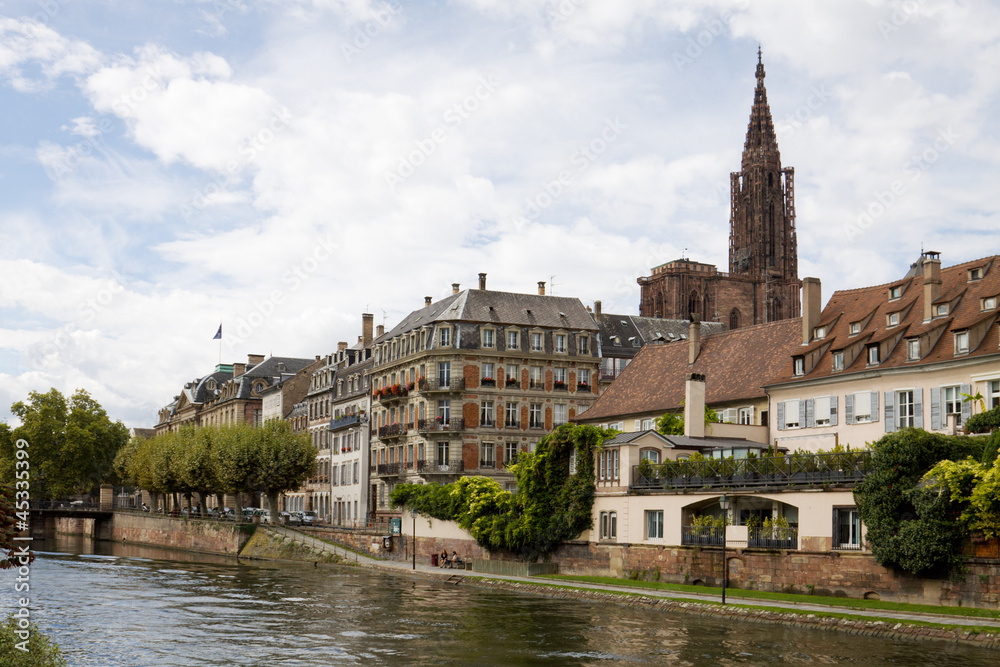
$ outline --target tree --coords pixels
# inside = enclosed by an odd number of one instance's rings
[[[668,412],[659,417],[656,422],[655,430],[661,434],[666,435],[684,435],[684,419],[683,414],[672,413]],[[717,412],[706,405],[705,408],[705,424],[717,423],[719,419]]]
[[[208,428],[196,429],[191,425],[180,430],[180,447],[176,454],[178,458],[176,463],[183,487],[188,491],[189,498],[192,491],[198,493],[201,516],[207,516],[207,497],[209,493],[219,488],[219,481],[216,471],[215,460],[212,455],[213,440],[218,431]]]
[[[58,646],[52,642],[39,629],[36,624],[29,622],[26,628],[20,627],[18,619],[11,613],[0,626],[0,663],[6,667],[65,667],[66,663]],[[23,639],[24,636],[29,636],[27,640]]]
[[[13,482],[14,462],[13,440],[24,439],[30,444],[32,477],[45,474],[45,494],[50,497],[58,497],[80,493],[95,493],[101,483],[118,481],[114,466],[116,454],[128,440],[127,428],[119,421],[112,422],[102,407],[84,390],[77,390],[68,402],[58,390],[52,388],[48,393],[30,392],[28,402],[15,402],[10,410],[21,420],[21,425],[7,435],[0,435],[0,475],[5,482]]]

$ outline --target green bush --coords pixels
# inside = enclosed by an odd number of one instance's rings
[[[987,411],[972,416],[966,420],[964,427],[966,432],[974,434],[987,433],[1000,429],[1000,405]]]
[[[18,627],[18,620],[13,615],[9,615],[4,623],[0,627],[0,663],[5,667],[65,667],[66,663],[58,646],[51,642],[38,628],[34,623],[29,623],[26,629],[31,635],[25,646],[25,640],[16,633],[26,630]],[[25,647],[27,651],[21,650],[18,646]]]

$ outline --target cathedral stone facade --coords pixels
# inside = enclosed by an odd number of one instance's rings
[[[800,311],[794,200],[794,167],[782,167],[764,82],[765,72],[759,53],[756,75],[757,81],[740,171],[731,174],[731,198],[729,264],[729,273],[717,271],[716,266],[685,259],[674,260],[654,268],[651,276],[640,278],[641,293],[640,316],[724,322],[730,329],[801,316]]]

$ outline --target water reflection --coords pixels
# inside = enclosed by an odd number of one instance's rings
[[[995,665],[998,655],[978,648],[926,642],[893,642],[832,632],[743,623],[594,602],[560,600],[391,576],[345,568],[236,563],[223,557],[192,555],[140,546],[60,539],[31,568],[36,621],[64,647],[72,665],[229,666],[392,664],[601,665],[613,664],[684,665],[826,664],[889,665]],[[2,596],[2,604],[9,609],[11,595]]]

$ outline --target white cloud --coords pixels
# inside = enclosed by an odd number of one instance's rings
[[[82,75],[94,69],[100,63],[100,53],[82,41],[67,39],[42,23],[31,20],[0,17],[0,74],[8,79],[15,90],[22,92],[35,92],[47,89],[54,85],[55,80],[64,75]],[[42,76],[33,76],[30,72],[37,66]]]

